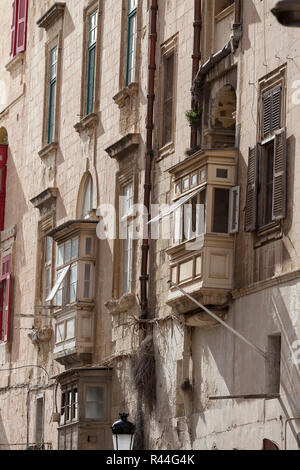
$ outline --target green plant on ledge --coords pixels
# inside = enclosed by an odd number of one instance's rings
[[[202,113],[202,109],[200,108],[197,110],[195,110],[191,109],[186,111],[185,115],[187,120],[191,126],[195,127],[199,127],[201,122]]]

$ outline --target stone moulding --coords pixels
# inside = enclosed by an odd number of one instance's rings
[[[98,115],[95,113],[90,113],[90,114],[86,116],[77,123],[74,125],[74,129],[80,134],[83,132],[87,132],[88,133],[93,131],[96,127],[98,123]]]
[[[125,313],[129,311],[134,307],[136,300],[136,296],[133,294],[125,294],[119,299],[112,299],[105,303],[105,306],[109,312],[112,316],[122,313]]]
[[[44,207],[44,206],[49,205],[55,201],[57,197],[57,192],[58,192],[57,188],[48,188],[35,197],[30,200],[30,201],[34,207],[40,210]]]
[[[108,155],[112,158],[119,159],[126,153],[128,154],[130,152],[139,145],[140,141],[140,134],[134,134],[130,133],[132,134],[128,134],[124,137],[106,149],[105,150]]]
[[[197,285],[193,286],[195,290],[188,293],[191,295],[198,301],[202,304],[206,306],[214,305],[216,310],[219,311],[216,307],[220,307],[223,311],[229,304],[231,299],[231,295],[230,291],[223,289],[215,289],[211,288],[203,289],[197,289]],[[179,314],[183,314],[194,313],[197,308],[196,304],[179,292],[178,296],[177,294],[167,300],[166,304],[176,310]],[[175,292],[172,289],[171,292]],[[205,312],[201,312],[201,314]]]
[[[116,94],[113,98],[113,99],[118,106],[120,108],[124,107],[126,103],[127,99],[137,94],[138,92],[138,85],[135,81],[124,88]]]
[[[56,142],[52,142],[48,144],[43,148],[43,149],[38,152],[40,158],[42,159],[46,159],[51,153],[55,153],[57,151],[58,147],[58,143]]]
[[[67,3],[61,2],[56,2],[51,8],[46,11],[46,12],[37,22],[38,27],[43,28],[47,31],[59,18],[63,16],[66,4]]]
[[[51,340],[53,332],[51,328],[48,328],[47,327],[40,329],[36,329],[29,333],[28,336],[31,340],[33,344],[37,345],[43,343],[47,343]]]
[[[11,72],[17,67],[20,65],[22,65],[24,60],[24,52],[18,52],[5,66],[6,70],[10,72]]]

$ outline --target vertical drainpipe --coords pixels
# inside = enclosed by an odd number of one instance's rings
[[[157,24],[158,0],[152,0],[150,10],[150,23],[149,46],[148,84],[148,93],[147,98],[148,102],[147,107],[147,121],[146,125],[147,133],[146,143],[145,164],[144,204],[144,206],[147,210],[150,217],[151,179],[151,172],[153,153],[153,140],[154,118],[154,106],[155,94],[154,89],[155,83],[156,61]],[[150,246],[149,241],[149,237],[151,229],[149,225],[147,236],[143,239],[142,250],[141,273],[140,279],[141,295],[140,301],[141,303],[141,318],[146,319],[148,316],[148,287],[149,275],[148,268],[149,250]]]
[[[192,59],[192,83],[193,83],[199,69],[201,54],[200,48],[201,46],[201,39],[202,19],[201,21],[202,14],[201,10],[202,10],[202,0],[194,0],[194,21],[193,25],[194,29],[194,41]],[[190,144],[191,149],[195,149],[197,145],[197,129],[192,126],[191,129],[191,146]],[[191,108],[196,111],[198,106],[197,102],[193,97],[192,101]]]
[[[235,23],[236,25],[240,25],[241,21],[241,0],[235,0]]]

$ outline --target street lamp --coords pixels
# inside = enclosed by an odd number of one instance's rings
[[[271,10],[274,15],[277,19],[279,23],[285,26],[294,27],[300,27],[300,0],[281,0],[276,3],[275,7]]]
[[[132,450],[133,446],[134,439],[135,425],[130,422],[127,419],[129,415],[124,413],[123,413],[119,415],[121,420],[116,421],[112,426],[114,449],[124,451],[128,450]]]

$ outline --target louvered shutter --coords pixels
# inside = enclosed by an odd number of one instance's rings
[[[5,205],[6,199],[6,186],[7,168],[7,164],[8,146],[6,145],[0,145],[0,231],[4,230]]]
[[[18,1],[16,0],[14,0],[12,5],[13,13],[11,31],[11,51],[10,53],[11,57],[14,57],[16,53],[16,44],[17,24],[17,18],[18,8],[17,10],[18,5]]]
[[[255,147],[249,148],[248,165],[247,188],[246,202],[245,217],[245,232],[251,232],[255,230],[257,225],[257,208],[258,176],[258,154],[259,148],[258,143]]]
[[[282,86],[278,85],[268,92],[263,95],[262,104],[262,139],[266,138],[272,134],[281,127],[282,103]]]
[[[17,18],[18,16],[17,27],[17,34],[16,53],[23,52],[25,51],[26,47],[27,24],[27,16],[28,4],[28,0],[19,0],[18,13]]]
[[[274,164],[273,187],[273,193],[272,216],[273,220],[280,220],[286,217],[287,191],[287,158],[286,135],[286,129],[281,129],[275,133],[274,156]]]

